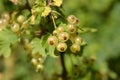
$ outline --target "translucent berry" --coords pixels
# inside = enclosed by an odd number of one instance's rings
[[[71,24],[74,24],[76,21],[76,17],[74,15],[70,15],[67,17],[67,21]]]
[[[42,71],[44,67],[43,66],[42,64],[38,64],[36,68],[36,72],[38,72]]]
[[[8,23],[9,22],[5,19],[2,19],[3,25],[4,26],[6,26]]]
[[[57,29],[58,32],[60,33],[64,31],[64,28],[61,26],[60,25]]]
[[[77,44],[73,44],[70,48],[71,52],[75,53],[80,51],[80,46]]]
[[[35,66],[38,64],[37,59],[33,58],[32,57],[31,63]]]
[[[42,57],[39,57],[38,60],[39,63],[43,63],[44,61]]]
[[[7,20],[7,22],[10,18],[10,15],[7,13],[3,13],[2,16],[2,18]]]
[[[80,45],[82,42],[83,41],[81,37],[76,37],[75,39],[75,43]]]
[[[53,33],[54,36],[56,36],[60,33],[56,30],[54,30]]]
[[[11,28],[12,31],[14,32],[18,32],[20,29],[20,27],[18,23],[14,23],[12,27]]]
[[[25,17],[23,15],[19,15],[21,16],[17,16],[19,17],[17,19],[18,23],[23,23],[25,21]]]
[[[58,44],[58,40],[56,36],[50,36],[48,39],[48,44],[51,45],[57,45]]]
[[[61,32],[58,36],[59,41],[64,42],[66,42],[69,38],[69,34],[66,32]]]
[[[71,33],[75,33],[77,29],[76,26],[75,26],[71,24],[70,23],[67,27],[69,32]]]
[[[60,42],[57,46],[57,50],[60,52],[65,52],[67,48],[67,44],[65,43]]]

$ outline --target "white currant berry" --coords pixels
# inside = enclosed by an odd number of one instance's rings
[[[3,13],[2,16],[2,18],[7,20],[7,22],[10,18],[10,15],[7,13]]]
[[[70,15],[67,17],[67,21],[71,24],[74,24],[76,21],[76,17],[74,15]]]
[[[38,64],[36,68],[36,72],[38,72],[42,71],[44,67],[43,66],[42,64]]]
[[[58,44],[58,40],[56,36],[50,36],[48,39],[48,44],[51,45],[57,45]]]
[[[3,22],[3,26],[6,26],[8,23],[9,22],[5,19],[2,19]]]
[[[83,41],[81,37],[76,37],[75,39],[75,43],[80,45],[82,42]]]
[[[67,44],[65,43],[60,42],[57,46],[57,50],[60,52],[65,52],[67,49]]]
[[[25,21],[25,17],[23,15],[19,15],[17,19],[18,23],[20,23],[20,24],[24,22]]]
[[[32,57],[31,63],[35,66],[38,64],[37,59],[33,58]]]
[[[19,32],[20,28],[20,27],[18,23],[14,23],[12,27],[11,28],[12,31],[15,32]]]
[[[57,29],[58,32],[60,33],[64,31],[64,28],[61,26],[60,25]]]
[[[56,36],[60,33],[56,30],[54,30],[53,33],[54,36]]]
[[[66,32],[61,32],[58,36],[59,41],[64,42],[68,41],[69,39],[69,34]]]
[[[75,33],[77,29],[76,26],[75,26],[71,24],[70,23],[67,27],[69,32],[71,33]]]
[[[0,30],[2,30],[8,23],[9,22],[5,19],[0,19]]]
[[[45,61],[41,58],[43,57],[39,57],[38,59],[39,63],[43,63]]]
[[[77,44],[73,44],[70,48],[71,52],[75,53],[80,51],[80,46]]]

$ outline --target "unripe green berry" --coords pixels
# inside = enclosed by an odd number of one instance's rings
[[[58,36],[59,41],[64,42],[68,41],[69,37],[69,34],[66,32],[61,32]]]
[[[76,26],[75,26],[71,24],[70,23],[67,27],[69,32],[71,33],[75,33],[77,29]]]
[[[58,43],[58,40],[56,36],[50,36],[48,39],[48,44],[50,45],[54,45],[55,47]]]
[[[42,54],[41,56],[39,52],[35,52],[31,54],[32,57],[38,59],[40,57],[42,57]]]
[[[22,24],[25,20],[25,17],[22,15],[20,15],[20,17],[19,15],[17,19],[18,23]]]
[[[11,28],[12,31],[14,32],[18,32],[20,29],[20,27],[18,23],[14,23],[12,27]]]
[[[32,45],[29,43],[25,43],[24,46],[25,50],[29,52],[31,52],[32,48]]]
[[[76,37],[75,39],[75,43],[80,45],[82,42],[83,41],[81,37]]]
[[[96,56],[92,55],[91,57],[90,55],[90,61],[93,62],[96,60]]]
[[[65,43],[60,42],[57,46],[57,50],[60,52],[65,52],[67,49],[67,44]]]
[[[80,51],[80,46],[77,44],[73,44],[70,48],[71,52],[75,53]]]

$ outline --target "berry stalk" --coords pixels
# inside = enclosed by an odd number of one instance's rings
[[[61,77],[62,75],[62,80],[67,80],[67,71],[65,67],[64,58],[64,52],[62,52],[60,53],[60,57],[62,68],[62,72]]]

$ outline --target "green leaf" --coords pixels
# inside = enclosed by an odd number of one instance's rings
[[[4,55],[4,57],[9,57],[11,53],[11,50],[8,46],[6,49],[6,53],[2,55]],[[8,48],[8,49],[7,50],[7,48]]]
[[[56,56],[54,52],[55,52],[55,46],[50,46],[49,44],[48,49],[48,53],[46,54],[51,55],[49,56],[56,58],[54,57],[59,57],[57,56]]]
[[[65,54],[65,59],[64,57],[65,61],[65,66],[68,73],[68,75],[72,75],[73,63],[72,62],[69,54]]]
[[[47,43],[47,40],[50,35],[51,34],[46,34],[46,35],[42,37],[42,43],[43,47],[48,51],[46,51],[47,55],[51,55],[50,56],[55,58],[59,56],[55,55],[58,53],[55,53],[55,46],[52,46]]]
[[[17,41],[17,36],[13,34],[13,32],[7,29],[3,29],[5,30],[0,31],[0,55],[4,55],[4,57],[6,57],[10,56],[11,52],[10,45],[16,43]]]
[[[79,63],[77,57],[78,56],[73,55],[75,54],[70,54],[71,59],[74,65],[75,65]]]
[[[43,47],[42,43],[42,39],[36,38],[35,38],[31,41],[32,49],[32,53],[38,53],[45,57],[46,56],[45,47]]]

